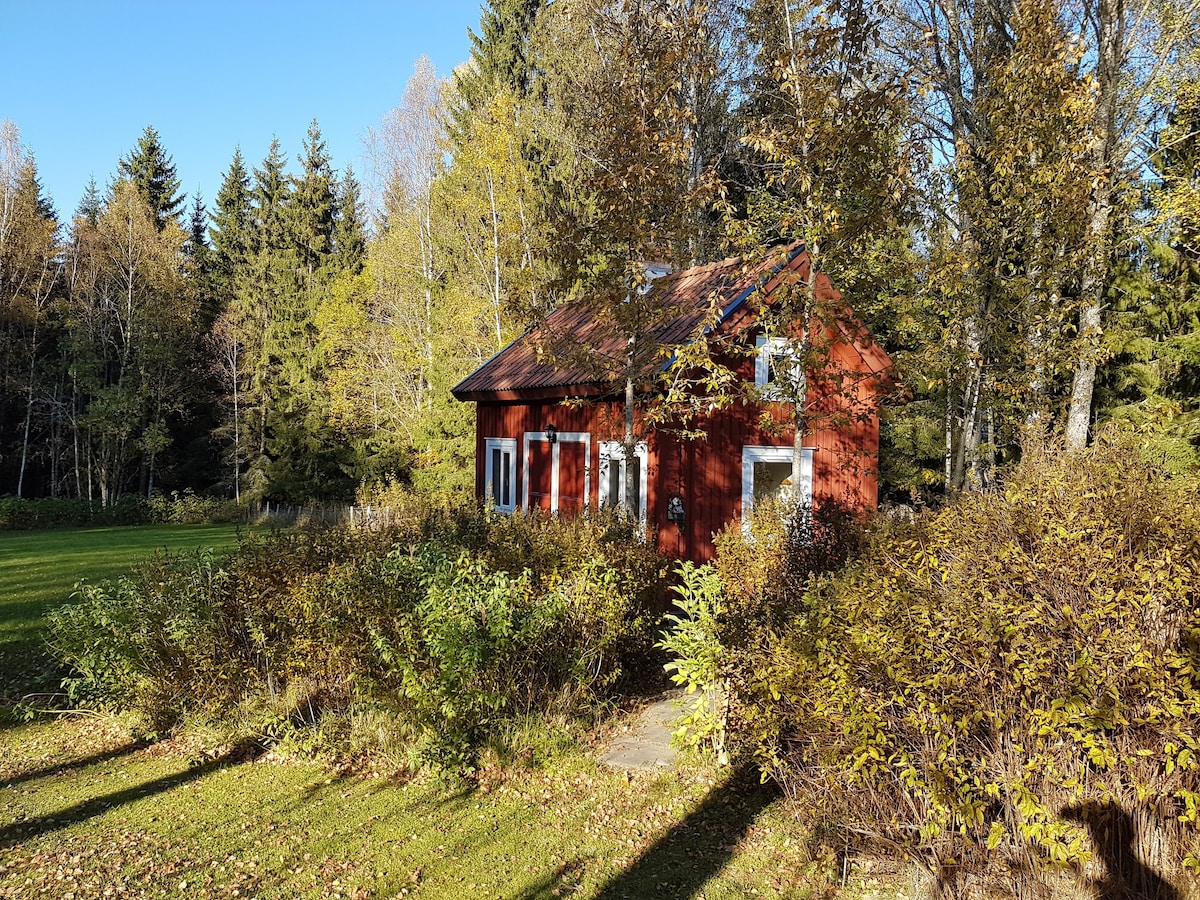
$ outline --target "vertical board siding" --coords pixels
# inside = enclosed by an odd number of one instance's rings
[[[779,407],[769,410],[776,425],[767,431],[760,427],[760,406],[734,406],[710,415],[704,426],[706,438],[684,442],[661,430],[648,436],[647,525],[664,555],[704,562],[714,557],[713,537],[742,516],[741,458],[744,445],[792,446],[794,432],[787,424],[787,411]],[[477,403],[476,493],[481,500],[485,495],[486,438],[515,438],[519,453],[524,455],[524,433],[541,434],[548,423],[562,432],[587,432],[590,436],[590,455],[581,443],[560,442],[560,512],[567,515],[582,505],[585,457],[591,456],[589,507],[595,509],[598,502],[599,442],[622,439],[623,423],[622,403],[614,401],[568,404],[555,401]],[[878,416],[871,412],[834,427],[815,428],[805,437],[804,446],[814,449],[813,492],[817,504],[829,498],[863,510],[875,509],[878,495]],[[543,440],[530,441],[529,506],[550,509],[551,480],[549,444]],[[682,531],[665,517],[668,499],[677,492],[682,496],[687,518]],[[524,458],[518,464],[515,497],[524,497]],[[873,402],[873,392],[865,386],[858,389],[862,403]]]

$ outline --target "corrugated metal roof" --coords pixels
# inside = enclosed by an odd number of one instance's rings
[[[452,389],[452,395],[461,400],[528,398],[605,393],[621,381],[627,340],[622,332],[587,302],[579,302],[561,307],[550,314],[542,325],[516,339]],[[650,296],[654,320],[646,328],[648,346],[677,346],[695,339],[707,325],[727,323],[758,288],[770,294],[785,266],[802,278],[807,276],[808,257],[802,246],[794,245],[786,250],[786,261],[775,255],[746,268],[742,258],[731,258],[667,275],[655,281]],[[660,358],[646,362],[647,376],[662,364]],[[873,368],[882,361],[874,358],[867,363]],[[868,339],[861,342],[882,354]]]

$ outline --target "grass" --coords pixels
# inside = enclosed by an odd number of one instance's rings
[[[546,770],[484,771],[477,781],[451,788],[428,781],[341,774],[313,763],[197,761],[159,747],[136,748],[94,721],[28,724],[0,736],[0,750],[17,754],[0,769],[0,826],[0,898],[130,896],[143,897],[492,897],[676,897],[819,896],[814,869],[803,844],[788,840],[790,823],[762,789],[712,781],[712,774],[625,777],[598,769],[585,754],[573,754]]]
[[[219,758],[180,738],[149,745],[133,742],[113,718],[79,713],[0,723],[0,898],[214,897],[305,898],[443,898],[662,897],[725,898],[765,896],[834,897],[839,873],[834,859],[812,855],[808,836],[778,799],[748,773],[728,773],[698,765],[660,774],[628,776],[599,768],[591,748],[573,745],[539,766],[486,766],[473,779],[452,785],[381,770],[378,758],[353,771],[309,760]],[[237,536],[227,527],[109,529],[0,535],[0,636],[22,652],[40,647],[39,613],[67,598],[76,580],[118,576],[131,561],[156,549],[231,545]]]
[[[79,579],[96,581],[120,576],[137,560],[163,550],[180,551],[206,547],[221,549],[234,547],[238,538],[238,527],[225,525],[213,526],[163,525],[38,531],[0,532],[0,700],[50,688],[55,682],[48,658],[43,651],[44,635],[42,616],[50,609],[68,601]]]

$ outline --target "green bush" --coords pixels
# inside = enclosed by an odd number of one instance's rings
[[[1031,447],[998,490],[960,497],[938,514],[877,528],[860,560],[833,577],[814,579],[793,595],[790,619],[756,646],[743,646],[732,668],[739,735],[767,772],[849,843],[866,834],[909,853],[948,896],[1020,888],[1042,896],[1058,878],[1121,882],[1113,860],[1134,858],[1177,880],[1199,867],[1200,761],[1200,513],[1195,496],[1144,464],[1134,450],[1103,442],[1078,455]]]
[[[291,727],[313,727],[328,716],[340,716],[360,704],[391,709],[411,736],[416,760],[462,767],[511,720],[536,713],[567,714],[592,708],[643,668],[648,657],[653,609],[665,581],[665,567],[650,547],[606,540],[607,524],[565,526],[531,518],[516,523],[484,513],[431,509],[387,530],[305,529],[248,539],[225,561],[193,556],[160,557],[117,582],[80,588],[76,603],[53,614],[52,649],[74,669],[68,685],[76,699],[141,710],[160,729],[200,711],[218,717],[244,716],[246,709],[258,709],[274,723],[248,729],[272,740]],[[548,547],[566,547],[573,533],[579,545],[551,565]]]
[[[10,497],[0,498],[0,531],[48,528],[125,526],[155,523],[200,524],[238,523],[246,521],[247,509],[231,500],[199,497],[189,490],[182,492],[172,492],[169,496],[157,493],[149,498],[127,494],[106,507],[97,501],[63,498],[22,499]]]
[[[669,626],[657,645],[671,656],[665,667],[673,682],[684,689],[690,697],[680,728],[672,735],[675,742],[694,747],[707,746],[712,748],[721,764],[728,764],[723,696],[728,687],[722,682],[729,655],[721,636],[721,620],[725,613],[724,590],[720,579],[711,565],[696,566],[688,561],[676,569],[680,581],[674,588],[674,605],[679,611],[664,617]]]
[[[136,709],[149,714],[154,727],[170,724],[172,715],[196,698],[232,697],[241,681],[238,649],[244,642],[227,630],[233,624],[221,615],[223,601],[233,586],[230,574],[212,554],[191,554],[174,556],[162,554],[139,566],[131,575],[99,585],[79,584],[72,603],[50,613],[51,648],[57,657],[70,663],[73,673],[64,684],[72,700]]]
[[[140,497],[127,495],[106,507],[96,501],[61,498],[28,499],[0,496],[0,531],[93,526],[143,525],[153,520],[146,500]]]
[[[234,524],[247,522],[248,508],[231,499],[198,496],[191,489],[183,492],[173,491],[169,496],[156,492],[147,502],[149,514],[154,522],[180,524]]]

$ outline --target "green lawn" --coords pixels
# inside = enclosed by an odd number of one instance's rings
[[[735,776],[698,766],[633,777],[599,768],[589,746],[567,752],[542,768],[488,768],[456,787],[373,768],[381,762],[364,761],[353,771],[304,760],[214,758],[181,738],[150,746],[133,743],[111,718],[79,713],[24,722],[0,719],[0,898],[204,897],[239,898],[548,898],[564,896],[619,898],[835,897],[837,866],[831,858],[811,859],[807,833],[753,774]],[[117,576],[131,561],[157,549],[231,545],[236,539],[232,528],[112,528],[0,535],[0,632],[13,652],[34,660],[42,637],[37,615],[68,597],[76,580]],[[848,896],[900,897],[895,890],[866,895],[860,882]]]
[[[165,525],[155,526],[0,532],[0,700],[54,687],[48,683],[42,617],[47,610],[68,601],[76,583],[81,579],[96,581],[121,575],[137,560],[163,550],[177,551],[208,547],[222,549],[235,546],[239,528],[230,525],[212,526]]]
[[[678,897],[820,896],[812,888],[823,882],[782,810],[753,782],[732,787],[707,772],[626,777],[599,769],[583,752],[544,770],[484,771],[478,781],[457,789],[377,775],[346,775],[312,763],[196,761],[161,747],[137,748],[96,722],[72,720],[23,726],[0,734],[0,898],[201,897],[389,898],[410,895],[441,898]]]

